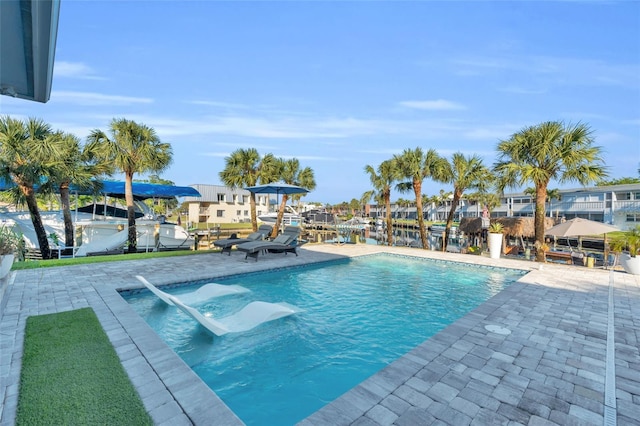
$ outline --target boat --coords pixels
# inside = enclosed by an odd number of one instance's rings
[[[78,211],[73,211],[72,215],[76,245],[73,249],[73,256],[84,256],[101,253],[122,252],[128,240],[127,219],[117,215],[113,216],[106,216]],[[180,225],[166,222],[161,218],[154,218],[148,215],[144,215],[136,220],[137,242],[138,251],[148,252],[152,251],[186,249],[193,248],[194,238]],[[23,236],[27,250],[39,250],[39,245],[29,212],[1,212],[0,221],[4,224],[12,227]],[[51,249],[64,250],[65,231],[62,211],[42,211],[41,216],[46,233],[49,237]]]
[[[112,206],[107,206],[107,199],[112,198],[121,200],[125,198],[125,181],[100,181],[100,194],[105,197],[105,204],[93,203],[83,207],[79,207],[71,212],[73,220],[75,247],[67,247],[62,243],[65,239],[65,229],[62,211],[41,211],[40,214],[49,242],[50,249],[57,250],[59,255],[70,250],[73,256],[81,256],[122,252],[126,246],[128,238],[128,229],[127,211],[118,201]],[[157,216],[142,201],[146,199],[171,199],[183,196],[202,196],[199,192],[191,187],[132,182],[132,190],[135,200],[136,211],[137,251],[152,251],[186,249],[194,247],[195,239],[181,225],[166,222],[164,216]],[[0,211],[0,221],[2,225],[10,226],[23,235],[26,249],[33,251],[39,250],[39,244],[29,212],[20,212]],[[78,195],[94,195],[93,191],[74,188],[73,192]]]
[[[283,215],[282,224],[285,225],[297,225],[301,223],[302,219],[301,215],[290,205],[285,205],[285,210]],[[262,222],[270,224],[275,224],[278,216],[278,211],[274,211],[258,216],[258,219]]]

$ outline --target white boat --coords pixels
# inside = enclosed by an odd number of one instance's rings
[[[85,256],[92,253],[115,251],[125,247],[128,237],[127,227],[128,223],[126,218],[94,215],[89,213],[77,212],[71,212],[74,223],[75,247],[74,256]],[[194,240],[182,226],[158,220],[140,218],[136,220],[137,242],[137,251],[151,251],[185,249],[193,248]],[[1,212],[0,219],[3,223],[14,227],[16,231],[22,233],[27,249],[35,249],[39,248],[37,237],[28,212]],[[55,241],[64,242],[65,235],[63,215],[61,211],[46,211],[40,213],[45,230],[49,238],[51,249],[61,248],[62,244]]]
[[[291,206],[285,204],[285,210],[283,216],[282,225],[296,225],[301,224],[302,218],[295,209]],[[271,224],[275,224],[277,219],[278,211],[274,211],[257,217],[262,222]]]

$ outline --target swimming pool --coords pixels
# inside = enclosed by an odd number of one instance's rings
[[[174,307],[165,305],[148,291],[127,295],[126,299],[160,336],[223,400],[248,425],[274,424],[289,425],[301,420],[359,383],[462,316],[522,276],[524,271],[499,269],[409,257],[381,254],[281,270],[241,275],[215,280],[222,284],[238,284],[252,291],[192,305],[202,312],[217,318],[236,312],[251,301],[286,302],[302,308],[304,312],[264,324],[247,332],[215,337]],[[164,290],[177,296],[198,287],[201,283]]]

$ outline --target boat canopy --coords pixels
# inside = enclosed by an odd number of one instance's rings
[[[132,184],[134,199],[141,200],[152,198],[168,198],[188,196],[197,197],[201,197],[201,195],[195,188],[187,186],[179,186],[155,184],[138,182],[133,182]],[[125,194],[125,181],[101,181],[101,188],[97,192],[99,194],[103,194],[110,197],[120,198],[124,198]],[[92,188],[82,189],[72,185],[70,191],[80,195],[94,195],[96,191]],[[0,191],[4,191],[16,186],[11,182],[7,182],[0,179]]]
[[[201,197],[201,195],[196,189],[188,186],[179,186],[155,184],[138,182],[133,182],[132,186],[134,198],[139,200],[153,198],[169,198],[187,196]],[[102,187],[98,192],[111,197],[120,198],[124,198],[125,194],[125,181],[102,181]],[[80,190],[72,186],[71,191],[76,192],[81,195],[91,195],[95,193],[92,189]]]

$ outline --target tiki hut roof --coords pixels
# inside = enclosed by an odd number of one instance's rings
[[[499,218],[492,218],[491,223],[497,222],[502,224],[504,228],[504,234],[516,237],[531,237],[535,236],[534,217],[501,217]],[[482,218],[463,218],[460,223],[459,230],[462,232],[469,234],[476,234],[482,232]],[[545,229],[548,229],[554,226],[554,219],[546,217],[545,220]]]

